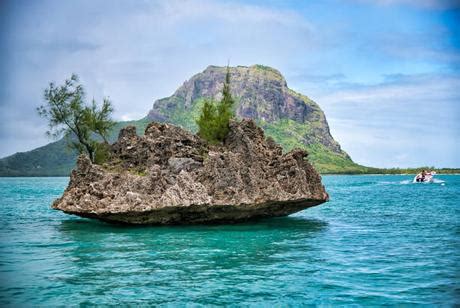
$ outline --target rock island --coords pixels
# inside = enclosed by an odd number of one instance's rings
[[[210,144],[196,135],[174,125],[153,122],[148,125],[143,136],[137,135],[135,127],[129,126],[121,130],[117,141],[111,145],[109,159],[103,164],[93,164],[86,155],[79,156],[76,168],[72,171],[69,184],[62,197],[55,201],[51,207],[66,213],[113,223],[140,224],[186,224],[209,223],[230,223],[259,218],[285,216],[328,201],[328,195],[321,181],[321,177],[308,161],[306,151],[298,149],[285,153],[270,137],[266,138],[263,131],[252,120],[230,121],[230,131],[224,142],[218,145]]]

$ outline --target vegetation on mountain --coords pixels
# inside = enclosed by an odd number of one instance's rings
[[[107,158],[108,134],[115,124],[110,118],[113,111],[112,103],[105,97],[100,110],[93,98],[91,105],[87,105],[84,101],[85,97],[85,92],[83,86],[79,84],[78,76],[73,74],[70,79],[65,80],[64,85],[56,86],[54,83],[50,83],[48,88],[44,91],[45,104],[38,107],[37,111],[39,115],[47,119],[49,128],[46,135],[56,138],[64,136],[68,146],[80,153],[86,153],[92,162],[100,162]],[[96,136],[105,141],[102,143],[95,139]]]
[[[270,123],[260,120],[257,122],[259,126],[263,128],[266,134],[272,137],[276,142],[282,146],[284,151],[289,151],[295,148],[305,149],[309,153],[308,158],[321,173],[329,173],[342,172],[346,173],[350,172],[357,173],[366,171],[365,167],[351,161],[350,157],[345,152],[337,153],[333,151],[329,148],[317,141],[307,145],[302,141],[304,137],[312,128],[307,124],[301,124],[289,119],[284,119]]]
[[[387,169],[367,167],[356,164],[332,137],[324,114],[318,105],[308,97],[289,89],[283,76],[275,69],[260,65],[247,67],[239,66],[230,68],[211,66],[186,81],[172,96],[157,100],[146,118],[135,121],[119,122],[108,132],[107,141],[114,142],[121,128],[131,125],[135,126],[141,135],[150,121],[173,123],[195,133],[199,131],[198,121],[207,100],[222,101],[227,70],[230,72],[231,84],[229,91],[233,100],[233,108],[236,118],[251,118],[265,130],[265,134],[271,137],[287,151],[296,148],[307,150],[309,160],[321,174],[350,174],[383,173],[395,174],[419,172],[422,168],[396,169]],[[77,152],[66,147],[66,143],[73,141],[67,136],[58,141],[25,153],[19,153],[0,159],[0,176],[37,176],[68,175],[75,164]],[[435,169],[438,173],[460,173],[460,169]],[[434,169],[426,167],[424,169]]]
[[[309,153],[309,159],[320,172],[337,172],[345,170],[349,172],[364,171],[362,166],[354,163],[330,134],[328,125],[323,112],[316,103],[307,97],[288,88],[285,79],[276,69],[260,65],[246,67],[241,66],[228,68],[213,66],[208,67],[205,71],[194,76],[183,84],[172,96],[156,101],[148,117],[153,120],[175,124],[194,132],[199,131],[194,119],[200,118],[200,112],[205,106],[208,113],[214,112],[206,101],[222,99],[227,77],[232,79],[230,92],[234,102],[234,108],[237,118],[252,118],[265,130],[266,134],[282,145],[285,152],[297,148],[306,149]]]
[[[27,152],[19,152],[10,156],[0,159],[0,176],[68,176],[75,165],[78,154],[76,150],[67,146],[69,141],[65,135],[63,138],[55,142],[50,143],[46,145]],[[140,120],[130,121],[116,122],[114,127],[110,131],[108,137],[108,142],[111,143],[117,140],[118,134],[121,128],[128,126],[135,126],[139,132],[143,133],[150,122],[146,117]]]

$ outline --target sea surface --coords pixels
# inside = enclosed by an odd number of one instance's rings
[[[331,198],[330,202],[287,217],[233,225],[157,227],[122,227],[72,216],[50,209],[50,203],[62,193],[68,182],[68,178],[0,178],[0,306],[32,306],[106,304],[167,304],[171,306],[187,304],[207,305],[300,306],[305,304],[374,306],[403,304],[460,305],[460,175],[437,176],[438,182],[431,184],[411,184],[412,176],[324,176],[323,181]]]

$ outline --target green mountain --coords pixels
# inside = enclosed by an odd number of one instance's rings
[[[289,89],[285,79],[280,72],[272,68],[260,65],[230,67],[231,81],[231,92],[236,101],[236,115],[240,118],[252,118],[264,129],[267,135],[271,137],[287,151],[297,147],[308,150],[310,160],[321,173],[367,172],[367,168],[357,165],[332,137],[324,113],[316,103],[306,96]],[[178,125],[195,132],[197,127],[195,122],[205,98],[220,99],[226,71],[226,67],[210,66],[202,72],[195,75],[187,81],[171,96],[156,101],[148,115],[151,120],[168,122]]]
[[[286,81],[279,71],[272,68],[260,65],[255,65],[250,67],[240,66],[230,68],[231,78],[231,92],[236,101],[236,115],[240,118],[252,118],[265,130],[266,135],[270,136],[287,151],[297,147],[305,149],[309,152],[309,159],[320,173],[364,173],[374,171],[378,169],[363,167],[353,162],[349,156],[332,137],[324,114],[318,105],[312,100],[307,97],[288,88]],[[169,122],[195,132],[197,128],[195,121],[206,98],[220,99],[226,68],[224,67],[210,66],[202,72],[195,75],[178,88],[172,96],[155,101],[152,109],[146,117],[137,121],[119,122],[113,131],[110,139],[114,141],[120,128],[129,125],[135,125],[139,134],[143,133],[146,126],[150,121]],[[73,167],[75,162],[76,154],[67,148],[65,140],[62,139],[28,152],[19,153],[0,159],[0,176],[47,176],[68,175]]]

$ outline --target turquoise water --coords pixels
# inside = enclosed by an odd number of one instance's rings
[[[67,215],[50,209],[50,202],[60,195],[67,184],[68,178],[0,178],[1,241],[0,246],[0,306],[8,305],[129,304],[142,303],[175,305],[188,303],[221,305],[230,304],[268,305],[277,304],[297,306],[303,304],[356,304],[361,305],[392,304],[460,304],[460,176],[439,176],[440,182],[433,184],[409,184],[410,176],[325,176],[323,180],[331,197],[331,202],[287,217],[235,225],[170,227],[120,227]]]

